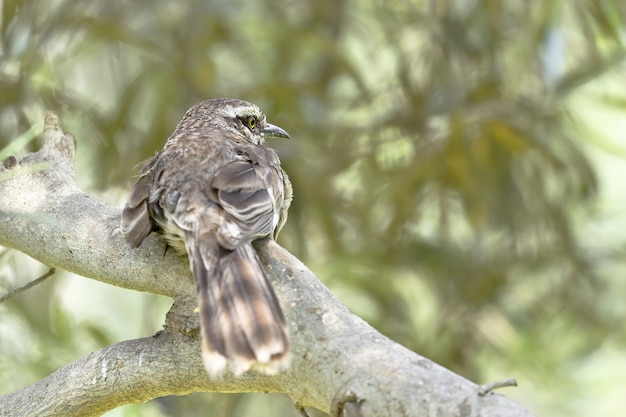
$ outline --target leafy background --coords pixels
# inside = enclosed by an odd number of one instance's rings
[[[502,391],[539,416],[622,416],[626,367],[624,320],[626,224],[623,178],[626,173],[624,65],[626,8],[621,0],[503,2],[492,0],[417,0],[163,1],[118,2],[51,0],[46,2],[2,0],[0,30],[0,156],[36,150],[44,110],[55,110],[78,141],[77,179],[81,188],[121,208],[136,173],[132,167],[159,149],[187,107],[209,97],[238,97],[260,104],[272,122],[292,133],[293,141],[274,143],[294,184],[295,200],[280,243],[305,262],[348,307],[392,339],[479,383],[516,376],[521,387]],[[96,349],[121,340],[148,335],[160,329],[169,300],[121,290],[66,273],[59,273],[45,283],[0,305],[0,393],[9,393]],[[197,394],[182,398],[166,398],[113,410],[106,416],[251,415],[298,416],[286,397],[261,394]],[[41,275],[47,268],[10,249],[0,251],[0,289],[4,293]]]

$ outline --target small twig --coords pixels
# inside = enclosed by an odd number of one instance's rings
[[[21,287],[19,287],[11,291],[0,297],[0,304],[12,297],[40,283],[51,276],[55,273],[55,268],[51,268],[48,272]]]
[[[301,415],[303,417],[309,417],[309,415],[306,410],[304,406],[299,403],[295,403],[296,408]]]
[[[518,385],[516,379],[512,378],[508,379],[502,380],[480,385],[478,389],[478,393],[480,396],[484,396],[494,390],[505,387],[515,387]]]

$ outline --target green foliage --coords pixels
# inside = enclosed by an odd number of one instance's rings
[[[614,284],[606,270],[621,254],[608,247],[591,250],[580,221],[592,217],[599,183],[585,148],[572,98],[582,87],[624,64],[624,7],[620,0],[500,2],[496,1],[305,1],[281,2],[159,1],[111,2],[58,0],[48,3],[44,14],[39,3],[30,1],[3,1],[0,45],[0,149],[42,118],[44,109],[56,110],[79,142],[79,170],[84,183],[100,190],[132,183],[133,166],[159,149],[187,107],[207,97],[232,96],[259,103],[271,121],[290,132],[294,140],[276,145],[294,184],[295,200],[281,242],[306,263],[355,311],[394,340],[467,376],[485,382],[490,364],[506,363],[509,372],[530,367],[530,378],[566,378],[568,362],[590,354],[618,329],[625,312],[602,308]],[[611,102],[623,111],[624,99],[617,92]]]

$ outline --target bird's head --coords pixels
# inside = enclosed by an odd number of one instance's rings
[[[206,100],[192,107],[186,112],[177,129],[182,128],[187,129],[191,128],[199,130],[211,127],[218,127],[242,136],[248,141],[258,145],[263,144],[265,139],[269,137],[276,138],[290,138],[287,132],[281,128],[267,122],[265,115],[258,106],[242,100],[226,98],[219,98]]]

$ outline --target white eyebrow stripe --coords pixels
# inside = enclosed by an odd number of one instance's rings
[[[239,116],[243,116],[254,115],[261,118],[261,114],[256,109],[246,106],[229,106],[226,111],[227,116],[231,118],[235,118]]]

